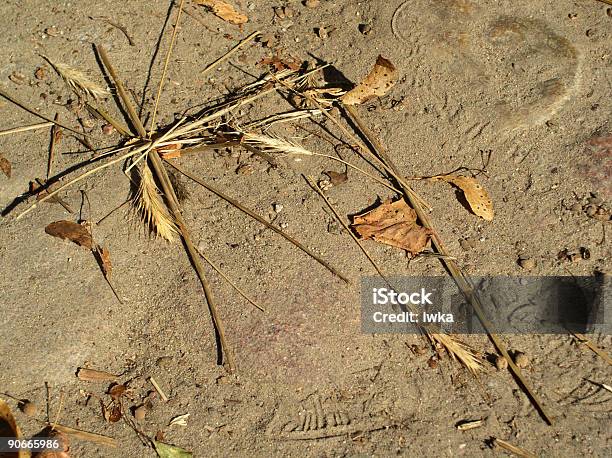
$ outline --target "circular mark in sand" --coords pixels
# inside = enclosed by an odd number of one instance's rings
[[[393,15],[392,28],[394,35],[407,46],[406,56],[412,68],[428,81],[432,90],[441,93],[454,92],[464,106],[471,107],[473,113],[494,126],[510,130],[540,124],[551,118],[575,92],[579,82],[581,57],[578,51],[568,40],[557,33],[543,20],[506,16],[491,15],[492,9],[481,7],[468,0],[408,0],[400,5]]]

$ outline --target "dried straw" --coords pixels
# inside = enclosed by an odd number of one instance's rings
[[[43,58],[49,62],[49,63],[72,89],[79,95],[91,96],[95,99],[103,98],[109,94],[109,91],[104,89],[94,82],[84,73],[68,65],[54,62],[46,56],[42,55]]]
[[[178,230],[175,222],[163,201],[155,182],[151,171],[149,167],[145,162],[140,175],[140,181],[138,190],[134,198],[133,203],[142,220],[145,225],[152,233],[165,239],[170,242],[173,242],[178,234]]]

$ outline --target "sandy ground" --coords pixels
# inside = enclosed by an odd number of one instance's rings
[[[165,404],[157,396],[138,428],[150,438],[161,430],[165,442],[193,451],[194,456],[491,456],[505,453],[489,446],[491,437],[501,438],[543,457],[610,456],[612,394],[588,381],[610,384],[610,365],[568,335],[504,335],[507,346],[529,355],[525,375],[556,420],[548,427],[508,372],[489,364],[477,379],[446,357],[430,368],[431,350],[411,351],[426,344],[416,335],[363,335],[360,322],[360,279],[374,270],[300,175],[305,172],[321,179],[325,170],[343,171],[336,163],[310,159],[273,169],[239,150],[181,158],[180,164],[281,225],[349,277],[348,286],[278,236],[186,179],[185,216],[198,246],[268,310],[256,311],[211,270],[211,282],[237,363],[235,376],[217,366],[210,320],[197,279],[181,246],[147,239],[126,205],[94,228],[96,240],[111,250],[114,285],[126,303],[117,302],[90,253],[75,245],[46,235],[43,228],[52,221],[78,218],[55,204],[45,204],[19,221],[14,219],[22,204],[0,221],[1,300],[0,387],[27,436],[39,431],[49,387],[51,417],[67,425],[113,437],[120,445],[115,449],[73,439],[70,456],[97,457],[156,456],[124,421],[106,423],[96,396],[103,396],[111,383],[78,381],[76,368],[89,367],[120,374],[132,391],[134,400],[124,399],[126,407],[139,405],[152,387],[147,379],[153,376],[170,398]],[[187,2],[160,107],[162,124],[171,122],[181,111],[227,94],[266,70],[256,62],[273,55],[333,63],[350,81],[360,81],[380,53],[396,65],[402,77],[391,93],[360,108],[360,113],[407,176],[439,175],[461,166],[482,167],[481,156],[490,155],[486,176],[480,175],[496,206],[496,217],[490,224],[465,211],[449,188],[423,183],[414,185],[429,204],[441,235],[466,272],[473,275],[521,275],[518,258],[530,259],[532,275],[590,275],[610,269],[610,247],[604,219],[612,193],[610,174],[612,86],[612,8],[599,1],[343,1],[325,1],[311,9],[296,1],[233,2],[250,19],[242,30]],[[100,83],[104,81],[91,44],[104,44],[125,83],[144,104],[144,114],[151,111],[170,32],[165,33],[155,54],[170,2],[66,1],[6,0],[0,8],[4,20],[0,32],[0,87],[36,110],[77,127],[73,94],[39,55],[83,69]],[[6,209],[33,179],[46,174],[49,132],[45,130],[0,137],[0,152],[12,165],[12,177],[0,176],[0,206]],[[97,221],[127,199],[130,184],[119,168],[109,168],[61,195],[85,219]],[[347,182],[328,191],[343,216],[361,212],[389,190],[351,174]],[[409,265],[402,251],[368,241],[367,250],[392,275],[445,275],[439,262],[431,258]],[[265,32],[271,41],[253,43],[203,79],[199,72],[255,29]],[[67,134],[54,164],[55,173],[91,156]],[[0,130],[33,123],[36,118],[1,99]],[[310,149],[333,155],[333,145],[300,129],[286,130]],[[291,107],[269,98],[245,113],[248,120]],[[287,424],[307,418],[320,418],[314,431],[287,433]],[[32,399],[40,408],[34,418],[17,410],[15,399]],[[485,335],[463,339],[485,355],[494,353]],[[113,145],[120,137],[101,135],[101,121],[90,127],[98,145]],[[558,260],[559,251],[579,252],[582,246],[590,251],[589,259]],[[460,421],[484,419],[482,427],[462,432],[455,427]],[[609,335],[591,335],[592,342],[609,351],[612,343]],[[173,417],[190,413],[186,426],[167,426]],[[120,31],[102,18],[124,26],[135,46]],[[307,121],[299,124],[323,136],[322,129]],[[235,172],[244,163],[255,169],[250,175]],[[47,70],[42,80],[34,76],[39,66]],[[111,100],[106,109],[120,116]]]

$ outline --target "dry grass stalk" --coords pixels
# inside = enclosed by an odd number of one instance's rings
[[[55,62],[46,56],[42,55],[57,72],[62,78],[73,90],[77,95],[84,96],[90,96],[96,99],[102,98],[108,95],[109,91],[104,89],[94,82],[84,73],[68,65]]]
[[[173,242],[178,234],[177,226],[175,221],[168,211],[166,206],[163,201],[148,164],[145,162],[140,173],[140,181],[137,193],[135,195],[133,204],[144,224],[152,233],[165,239],[170,242]]]
[[[511,453],[522,458],[536,458],[538,456],[520,447],[514,445],[510,443],[497,438],[493,438],[493,444],[498,447],[502,448]]]
[[[23,132],[47,127],[54,125],[53,122],[45,122],[43,123],[39,123],[31,125],[0,131],[0,136]]]
[[[302,155],[315,155],[313,153],[294,142],[277,137],[248,132],[243,134],[241,142],[264,152],[269,153],[293,154]]]
[[[452,359],[455,359],[459,361],[471,372],[475,374],[483,370],[483,368],[479,358],[475,351],[473,350],[467,345],[450,335],[438,333],[430,333],[428,335],[432,341],[441,345],[447,350]]]

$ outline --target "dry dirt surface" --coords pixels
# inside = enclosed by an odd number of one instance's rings
[[[303,242],[350,279],[347,285],[287,241],[184,177],[177,178],[188,195],[181,205],[195,244],[266,310],[255,309],[206,266],[237,367],[233,375],[216,363],[216,347],[210,318],[199,282],[181,244],[149,239],[128,204],[96,223],[129,198],[130,182],[120,167],[109,167],[59,194],[74,214],[55,203],[43,203],[19,220],[15,218],[34,198],[12,205],[34,179],[46,176],[50,128],[0,136],[0,154],[11,166],[10,177],[0,172],[0,333],[0,396],[10,404],[25,436],[37,434],[45,420],[114,438],[116,448],[71,437],[70,457],[156,457],[147,440],[155,438],[202,456],[495,456],[509,453],[491,444],[496,437],[543,457],[611,456],[612,392],[610,363],[570,335],[506,335],[507,348],[525,353],[530,361],[522,371],[555,422],[547,426],[510,373],[486,360],[496,353],[486,335],[461,337],[483,355],[485,370],[477,377],[415,335],[371,335],[360,332],[360,280],[376,271],[301,174],[324,180],[326,170],[345,171],[340,164],[320,158],[282,159],[276,168],[241,147],[182,156],[176,163],[231,195]],[[332,1],[231,0],[235,8],[250,19],[241,28],[186,0],[160,104],[159,125],[169,125],[186,110],[205,106],[263,75],[273,62],[329,63],[353,84],[362,80],[380,54],[395,64],[400,78],[390,92],[357,108],[365,121],[406,176],[432,176],[464,166],[487,171],[477,177],[494,200],[496,215],[490,223],[465,210],[448,185],[414,182],[451,254],[468,275],[589,275],[610,270],[609,216],[612,139],[612,6],[600,1],[553,0],[500,2],[484,0]],[[81,131],[80,118],[96,147],[117,145],[121,137],[87,114],[74,94],[43,57],[78,68],[104,87],[108,85],[92,45],[103,45],[144,118],[150,118],[177,10],[169,1],[5,0],[0,7],[0,89],[36,111]],[[341,145],[344,133],[326,119],[287,123],[275,130],[313,150],[368,167]],[[123,303],[118,302],[89,250],[44,233],[49,222],[91,220],[95,240],[111,252],[113,285]],[[347,181],[326,191],[345,221],[394,193],[354,172]],[[438,259],[428,256],[410,264],[402,250],[367,240],[364,245],[386,272],[393,275],[446,275]],[[56,148],[51,177],[93,156],[66,130]],[[236,116],[245,122],[293,107],[275,95],[243,108]],[[41,121],[2,97],[0,104],[0,131]],[[123,418],[115,422],[105,420],[99,400],[113,408],[109,389],[113,383],[127,383],[127,390],[115,402],[123,405]],[[202,77],[202,70],[256,29],[263,34]],[[81,381],[75,373],[84,366],[118,375],[116,381]],[[612,349],[610,335],[594,334],[587,337],[606,352]],[[31,400],[39,408],[28,416],[16,406],[19,399]],[[102,106],[119,119],[125,119],[111,96]],[[460,431],[458,423],[483,419],[478,428]],[[151,385],[151,376],[168,398],[166,403]],[[338,75],[327,71],[328,84],[338,84]],[[183,414],[189,414],[183,424],[169,424]]]

